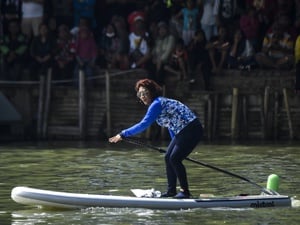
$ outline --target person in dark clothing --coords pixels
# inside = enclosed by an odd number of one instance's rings
[[[255,51],[253,46],[249,40],[245,38],[243,32],[239,29],[238,28],[235,32],[234,36],[234,40],[230,47],[230,48],[227,60],[228,67],[232,69],[248,70],[249,71],[254,67],[256,66],[255,55]]]
[[[190,79],[190,83],[195,83],[195,76],[199,71],[201,75],[202,75],[204,83],[204,89],[207,90],[211,89],[210,80],[212,75],[211,70],[211,64],[209,58],[208,52],[206,48],[206,44],[207,42],[206,40],[204,30],[200,29],[196,31],[195,35],[190,43],[188,47],[189,71],[190,73],[189,77]]]
[[[58,31],[58,36],[56,39],[56,46],[54,55],[53,76],[54,79],[68,79],[72,77],[73,69],[74,71],[75,57],[75,40],[73,39],[68,26],[64,24],[63,24],[59,26]]]
[[[33,62],[31,70],[31,75],[34,80],[36,80],[40,77],[37,75],[44,75],[48,72],[46,71],[53,66],[53,56],[55,49],[56,46],[55,41],[49,34],[48,27],[45,23],[41,23],[39,27],[39,35],[33,39],[31,46],[30,53],[33,60]]]
[[[220,75],[223,69],[227,67],[226,62],[227,57],[230,45],[230,42],[228,36],[228,32],[224,26],[219,26],[218,31],[218,35],[214,37],[210,38],[212,39],[207,43],[206,48],[208,51],[210,62],[212,66],[212,72],[216,75]]]
[[[22,33],[20,27],[20,23],[18,19],[11,19],[8,24],[8,32],[4,36],[0,38],[0,55],[2,58],[2,66],[1,64],[2,69],[1,74],[2,72],[2,79],[11,80],[22,80],[22,73],[26,60],[27,53],[28,47],[28,40],[26,36]]]

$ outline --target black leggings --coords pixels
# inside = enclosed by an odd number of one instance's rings
[[[168,192],[175,193],[176,191],[176,187],[177,177],[179,182],[181,189],[185,190],[189,190],[188,184],[185,166],[184,166],[182,162],[193,150],[202,138],[203,132],[202,126],[198,119],[195,119],[174,137],[168,147],[165,157],[166,169],[168,184]]]

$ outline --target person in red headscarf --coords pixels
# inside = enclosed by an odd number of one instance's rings
[[[134,28],[134,23],[139,20],[140,20],[144,21],[145,19],[145,13],[142,11],[134,11],[132,12],[128,15],[128,16],[127,20],[130,28],[130,31],[133,32]]]

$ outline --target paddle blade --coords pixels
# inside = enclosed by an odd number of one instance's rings
[[[161,196],[161,192],[156,190],[152,188],[153,189],[131,189],[131,191],[136,197],[151,198],[159,198]]]

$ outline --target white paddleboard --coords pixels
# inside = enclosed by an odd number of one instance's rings
[[[232,208],[255,208],[278,207],[291,207],[291,197],[280,195],[261,195],[239,196],[220,198],[181,199],[150,197],[139,197],[121,196],[103,195],[62,192],[25,187],[14,187],[11,192],[11,197],[15,202],[26,205],[48,208],[62,208],[67,209],[95,207],[103,207],[118,208],[122,207],[131,208],[166,209],[179,210],[179,209],[208,208],[225,207]],[[137,195],[143,194],[141,190],[135,189],[134,193]]]

